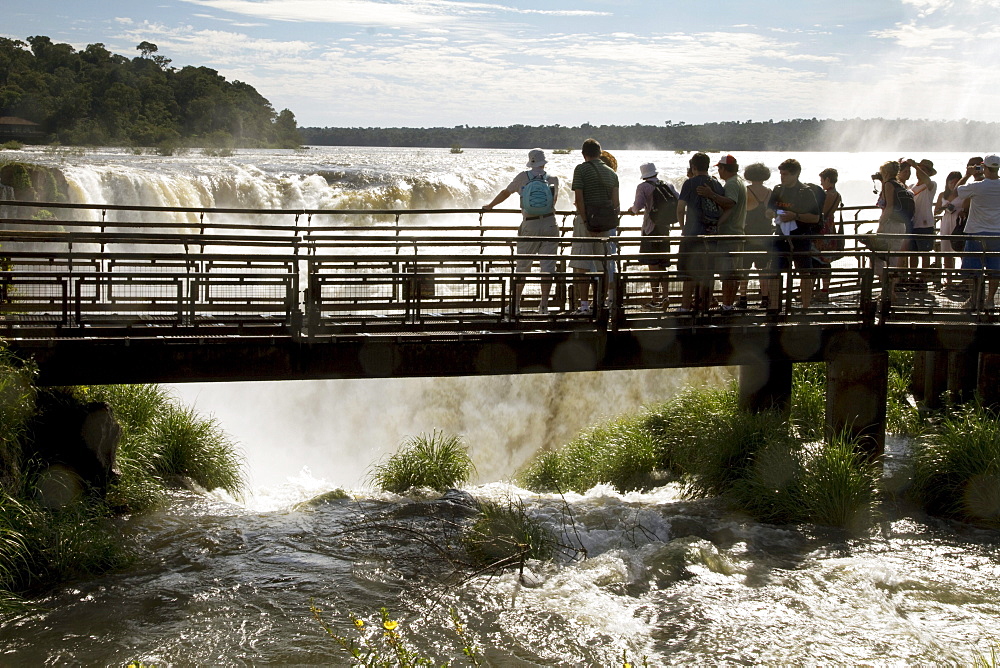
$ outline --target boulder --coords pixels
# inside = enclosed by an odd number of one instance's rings
[[[31,448],[30,457],[39,472],[37,491],[39,501],[47,507],[61,507],[87,494],[102,500],[106,496],[109,485],[117,479],[116,456],[122,432],[109,405],[102,402],[82,403],[68,394],[56,391],[40,394],[38,404],[39,412],[31,428]]]

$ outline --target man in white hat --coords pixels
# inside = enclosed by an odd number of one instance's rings
[[[985,268],[992,271],[1000,271],[1000,210],[1000,156],[991,153],[982,162],[984,180],[958,186],[957,195],[968,202],[969,213],[965,230],[969,238],[964,249],[972,254],[986,251],[992,253],[985,258]],[[962,269],[983,269],[983,263],[980,255],[974,254],[963,257]],[[998,286],[998,280],[989,280],[986,307],[991,309]],[[963,305],[970,308],[976,304],[974,295]]]
[[[528,152],[527,171],[521,172],[488,204],[483,207],[483,211],[489,211],[515,193],[521,193],[522,222],[518,231],[517,256],[515,271],[519,274],[531,272],[533,259],[525,256],[538,255],[542,277],[540,302],[537,313],[547,315],[552,283],[551,276],[556,273],[556,257],[558,250],[559,231],[555,215],[555,205],[558,194],[559,181],[557,177],[546,174],[543,167],[547,162],[544,150],[536,148]],[[515,317],[519,312],[524,282],[515,278],[510,315]]]
[[[639,251],[641,255],[640,261],[648,266],[650,272],[663,273],[669,264],[670,241],[664,237],[669,236],[671,227],[677,224],[677,212],[678,194],[674,186],[659,179],[657,169],[654,163],[645,163],[640,166],[640,176],[642,180],[636,188],[635,201],[628,211],[634,215],[644,212]],[[648,306],[652,308],[668,307],[668,281],[664,275],[662,280],[650,279],[651,301]]]

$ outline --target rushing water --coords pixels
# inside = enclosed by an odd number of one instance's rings
[[[494,665],[616,665],[625,651],[634,662],[647,654],[651,663],[829,663],[902,664],[968,661],[1000,638],[1000,537],[927,518],[909,509],[888,505],[869,536],[851,537],[808,527],[770,526],[730,514],[715,501],[683,501],[672,486],[623,496],[603,487],[564,499],[530,494],[505,482],[539,449],[558,446],[587,424],[670,396],[686,385],[725,383],[727,370],[667,370],[516,377],[174,385],[175,394],[217,418],[245,449],[254,493],[240,502],[215,494],[179,493],[158,512],[122,520],[136,550],[136,564],[126,571],[60,587],[39,600],[37,610],[0,622],[0,664],[108,665],[138,660],[159,665],[250,664],[347,664],[346,656],[311,617],[311,601],[342,634],[354,635],[348,612],[375,622],[381,605],[399,619],[406,639],[441,660],[460,655],[446,611],[454,606]],[[477,207],[486,202],[523,166],[525,151],[327,148],[293,152],[239,152],[230,158],[136,156],[113,150],[64,155],[40,150],[3,155],[57,166],[66,175],[72,201],[217,207]],[[580,552],[555,564],[533,564],[522,582],[516,574],[448,582],[446,569],[409,534],[383,530],[387,524],[429,535],[462,515],[448,504],[378,495],[364,488],[365,470],[407,436],[437,428],[466,435],[479,471],[473,495],[523,499],[529,511]],[[841,169],[840,189],[848,205],[873,204],[869,175],[892,154],[798,153],[807,181],[828,165]],[[616,151],[626,204],[641,163],[653,160],[666,178],[680,182],[689,156],[662,152]],[[568,181],[580,156],[554,155],[548,169],[562,180],[561,200],[568,209]],[[940,175],[965,165],[965,154],[929,154]],[[338,486],[352,490],[352,500],[303,503]],[[773,169],[786,155],[762,153],[738,155],[744,165],[760,159]],[[906,444],[891,442],[897,456]]]

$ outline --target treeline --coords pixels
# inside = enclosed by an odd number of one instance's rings
[[[595,137],[607,148],[646,150],[706,151],[846,151],[913,150],[940,151],[963,150],[983,151],[995,145],[1000,134],[1000,124],[994,122],[885,119],[820,120],[814,118],[780,121],[737,121],[692,125],[667,121],[664,125],[619,125],[543,126],[471,127],[466,125],[449,128],[301,128],[302,142],[308,145],[343,145],[401,147],[526,148],[536,147],[578,149],[586,138]]]
[[[116,145],[155,146],[174,143],[224,148],[241,147],[295,147],[300,143],[294,114],[286,109],[277,114],[271,104],[250,85],[239,81],[228,82],[215,70],[205,67],[170,68],[170,59],[158,54],[157,45],[144,41],[136,47],[140,54],[131,58],[109,52],[102,43],[91,44],[79,52],[69,44],[53,42],[46,36],[35,36],[23,41],[0,38],[0,116],[14,116],[40,124],[45,141],[74,145]]]

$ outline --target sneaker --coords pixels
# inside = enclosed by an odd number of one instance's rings
[[[581,316],[591,316],[593,313],[592,308],[588,306],[587,308],[581,307],[572,313],[572,315]]]
[[[721,304],[721,311],[726,312],[731,312],[735,310],[735,307],[732,305]]]
[[[691,309],[686,308],[678,306],[679,307],[675,307],[670,311],[673,313],[680,314],[684,314],[691,313]]]
[[[662,308],[663,302],[654,299],[644,305],[646,308],[657,309]]]
[[[546,305],[542,305],[538,307],[537,312],[538,315],[548,315],[549,311],[548,306]]]

